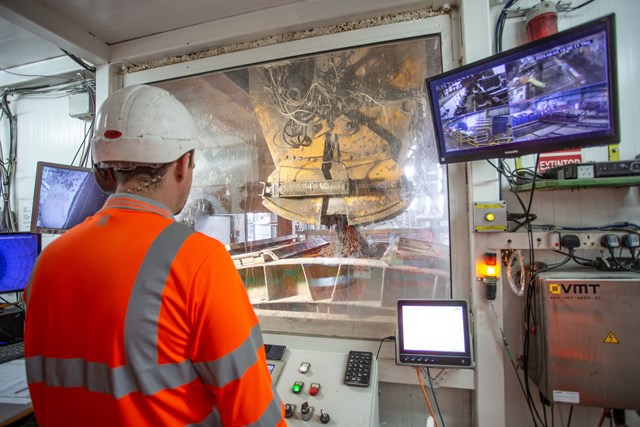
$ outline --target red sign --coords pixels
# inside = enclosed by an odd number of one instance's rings
[[[542,173],[549,169],[559,166],[574,163],[582,163],[582,155],[580,150],[569,150],[565,151],[558,151],[540,154],[538,164],[538,172]]]

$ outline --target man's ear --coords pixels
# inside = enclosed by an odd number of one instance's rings
[[[187,171],[190,167],[189,165],[190,163],[190,158],[189,153],[186,153],[176,160],[176,165],[175,170],[176,176],[178,179],[182,179],[185,175]]]

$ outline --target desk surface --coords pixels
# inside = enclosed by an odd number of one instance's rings
[[[9,425],[31,414],[32,408],[27,385],[25,365],[24,359],[18,359],[0,364],[0,377],[2,380],[0,384],[0,427]]]
[[[0,427],[8,426],[15,422],[27,417],[33,412],[32,408],[30,404],[22,405],[4,403],[0,403]]]

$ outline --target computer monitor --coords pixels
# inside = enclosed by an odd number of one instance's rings
[[[27,283],[41,249],[41,234],[22,232],[8,232],[6,233],[0,233],[0,293],[22,292]]]
[[[440,163],[447,163],[513,157],[536,153],[619,143],[619,115],[617,93],[615,26],[614,14],[604,17],[427,79],[427,84]]]
[[[92,169],[45,162],[38,162],[37,166],[33,206],[31,222],[31,232],[57,234],[65,231],[82,222],[86,218],[94,214],[102,207],[108,196],[97,184],[94,178]]]
[[[469,314],[466,300],[433,300],[403,299],[397,301],[396,363],[402,365],[434,367],[469,368],[474,366],[472,343],[469,322]]]

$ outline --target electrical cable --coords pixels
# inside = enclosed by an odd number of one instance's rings
[[[527,397],[523,384],[518,373],[518,370],[513,359],[512,353],[510,349],[509,344],[503,329],[500,325],[500,323],[492,301],[491,302],[491,306],[502,338],[503,344],[509,360],[514,370],[517,379],[521,389],[525,398]]]
[[[598,423],[597,427],[602,427],[604,423],[605,419],[609,414],[610,411],[609,408],[604,408],[600,419]]]
[[[525,322],[524,324],[525,330],[523,342],[523,370],[525,395],[534,426],[537,427],[539,422],[544,424],[533,401],[528,379],[529,348],[529,344],[531,331],[534,327],[529,324],[529,319],[533,319],[532,312],[532,302],[535,289],[534,283],[535,279],[533,275],[528,284],[527,301],[525,307]]]
[[[24,309],[19,302],[11,302],[5,299],[4,297],[0,296],[0,299],[4,304],[9,305],[15,306],[17,308],[21,311],[25,311]]]
[[[504,27],[504,24],[506,20],[507,10],[514,4],[519,0],[509,0],[505,5],[501,11],[496,22],[494,37],[494,47],[495,53],[500,53],[502,50],[502,35]]]
[[[570,427],[572,418],[573,411],[574,409],[574,405],[570,405],[570,409],[567,423],[566,427]]]
[[[71,59],[79,65],[85,69],[95,75],[96,69],[93,65],[92,67],[83,60],[74,54],[71,53],[61,48],[59,49],[63,52]]]
[[[575,255],[575,250],[571,249],[569,253],[566,253],[558,250],[554,250],[554,252],[563,255],[570,257],[573,261],[577,263],[578,265],[586,267],[597,267],[597,265],[596,261],[581,257]]]
[[[17,144],[17,118],[10,109],[8,100],[9,90],[4,90],[2,97],[2,107],[3,114],[9,122],[9,155],[5,163],[4,158],[4,153],[2,153],[2,164],[0,173],[2,180],[2,196],[3,200],[2,217],[0,221],[0,230],[5,231],[17,231],[16,219],[11,207],[11,201],[12,195],[11,188],[15,178],[15,171]]]
[[[640,273],[640,270],[637,270],[629,267],[619,262],[619,260],[615,257],[613,248],[609,248],[609,253],[611,257],[611,258],[616,265],[624,270],[635,273]]]
[[[535,314],[536,310],[534,306],[535,300],[534,296],[535,288],[535,279],[536,275],[533,273],[528,285],[529,292],[527,296],[525,308],[525,325],[530,325],[525,330],[523,349],[523,356],[524,380],[528,403],[532,417],[535,426],[537,426],[536,418],[544,425],[537,408],[531,392],[529,381],[529,364],[530,336],[531,328],[535,328],[536,323]],[[524,212],[527,218],[529,217],[536,186],[535,186],[538,174],[537,170],[539,162],[539,154],[536,154],[534,162],[534,170],[530,193],[529,201]],[[536,264],[532,228],[531,224],[527,221],[526,226],[529,239],[529,264],[533,270]]]
[[[507,267],[507,279],[510,286],[515,295],[519,297],[523,297],[526,283],[526,281],[524,266],[524,261],[522,253],[519,249],[512,251],[512,252],[508,260]],[[520,268],[520,282],[518,287],[513,280],[512,269],[513,263],[517,258]]]
[[[530,388],[528,370],[531,329],[534,329],[536,324],[534,304],[535,300],[534,296],[535,288],[534,284],[535,280],[535,274],[532,275],[526,287],[527,291],[523,311],[524,322],[523,357],[524,395],[535,427],[539,424],[546,425],[537,408]],[[491,161],[487,161],[500,173],[507,171],[506,177],[512,191],[515,195],[518,202],[523,212],[520,217],[525,219],[522,223],[518,223],[518,229],[524,227],[528,233],[529,259],[529,266],[536,266],[535,260],[533,234],[533,226],[531,223],[536,217],[531,214],[531,210],[535,188],[536,181],[540,176],[537,170],[539,157],[539,153],[535,159],[531,182],[531,187],[529,200],[526,204],[517,191],[514,177],[505,161],[501,159],[502,167],[500,168],[496,167]],[[568,262],[571,258],[569,257],[560,264],[550,267],[555,268]]]
[[[442,424],[442,427],[445,427],[445,423],[440,409],[436,394],[433,385],[430,373],[429,367],[426,368],[427,372],[427,377],[429,381],[429,385],[432,392],[432,393],[437,410],[439,416]]]
[[[619,231],[636,232],[640,230],[640,226],[634,223],[624,221],[616,223],[598,226],[577,227],[567,226],[560,226],[552,224],[547,224],[537,225],[537,227],[545,231],[615,231]]]
[[[386,337],[381,339],[380,342],[378,350],[376,354],[376,359],[377,361],[381,348],[381,347],[384,341],[388,340],[391,341],[395,341],[395,336],[388,336]]]
[[[23,97],[62,97],[70,94],[86,92],[89,94],[92,117],[91,123],[87,129],[85,124],[85,135],[76,156],[80,155],[80,165],[85,166],[89,157],[90,147],[87,141],[93,132],[95,117],[95,78],[88,79],[83,75],[72,78],[63,78],[65,80],[58,83],[16,88],[8,88],[3,91],[0,103],[0,118],[7,118],[9,125],[9,152],[6,160],[0,144],[0,170],[2,205],[2,211],[0,219],[0,231],[17,231],[18,226],[16,216],[12,209],[12,200],[15,196],[11,193],[15,177],[17,154],[17,117],[11,110],[8,99],[9,96],[19,95]],[[49,77],[61,78],[57,76],[44,76]]]
[[[429,412],[431,416],[434,421],[434,427],[438,427],[437,419],[436,418],[434,414],[425,389],[422,380],[419,367],[416,367],[415,369],[424,398],[429,410]]]
[[[588,5],[589,4],[594,2],[596,0],[589,0],[575,7],[569,9],[568,12],[574,11],[579,9],[583,7]]]

